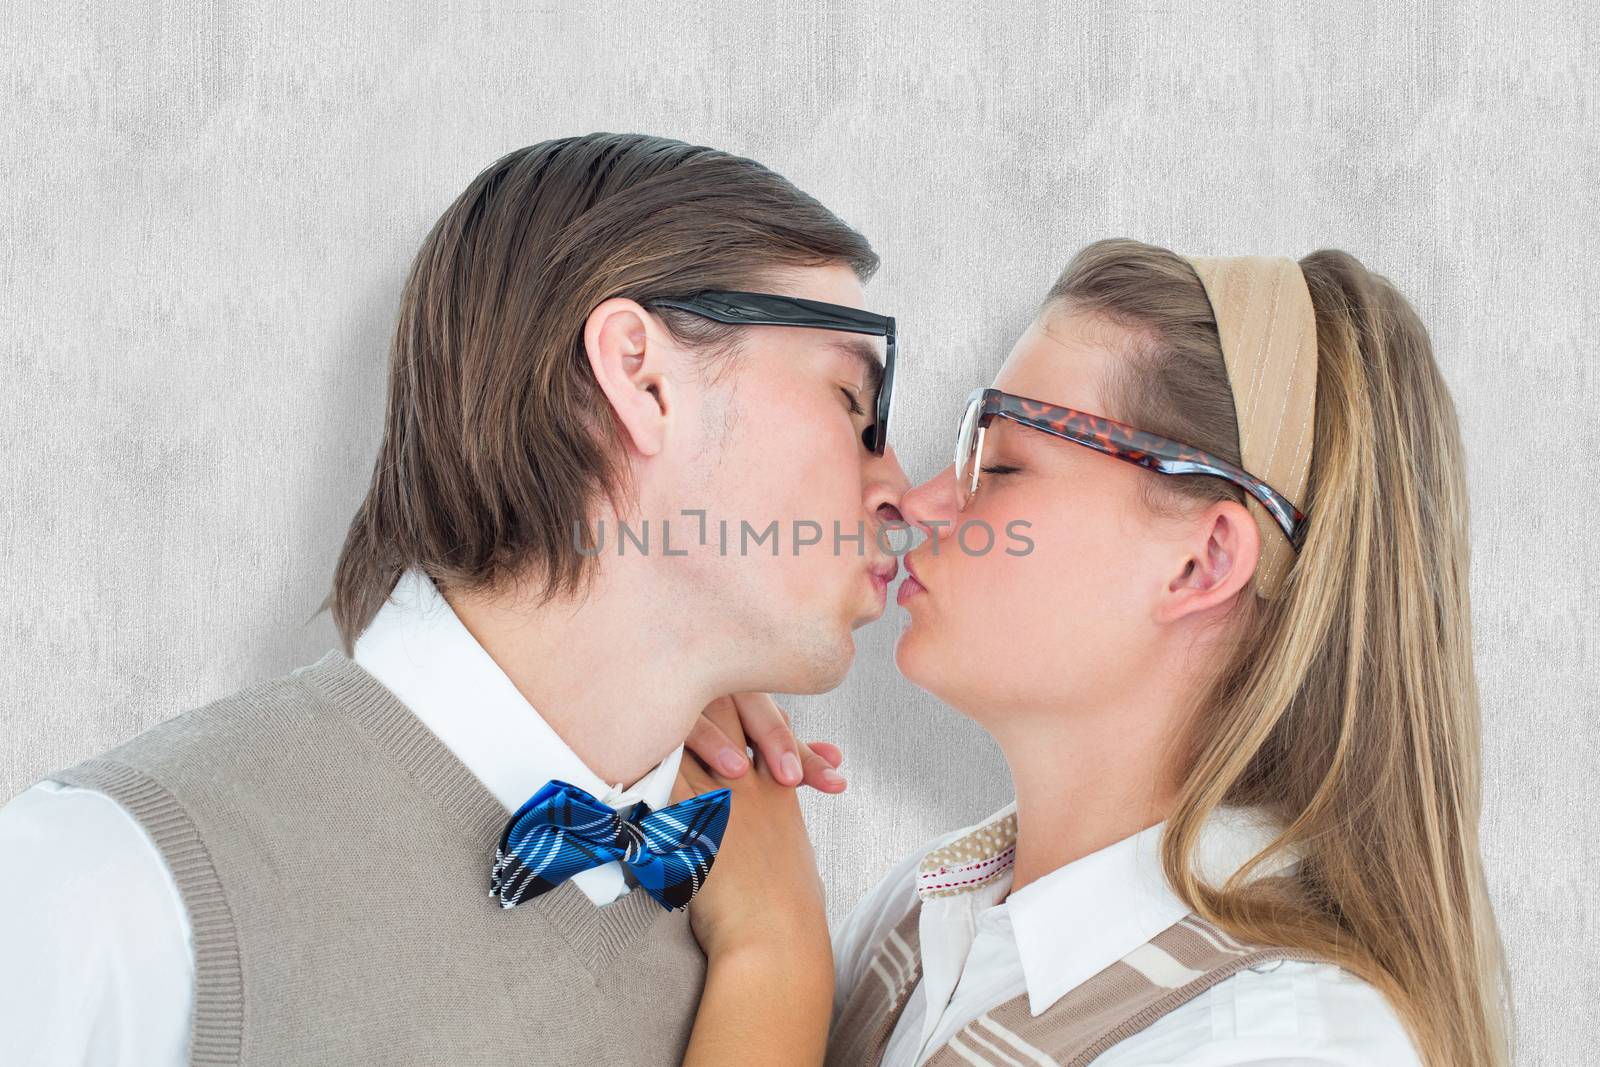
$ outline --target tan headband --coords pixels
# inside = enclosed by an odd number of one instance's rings
[[[1303,274],[1294,259],[1278,256],[1242,256],[1238,257],[1187,257],[1203,284],[1214,313],[1235,404],[1243,468],[1304,510],[1312,450],[1318,357],[1314,310]],[[1295,555],[1280,526],[1253,496],[1246,501],[1260,531],[1261,553],[1254,579],[1256,593],[1269,600],[1279,596]]]

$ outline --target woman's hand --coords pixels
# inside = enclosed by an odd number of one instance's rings
[[[843,756],[837,746],[820,740],[805,744],[796,740],[788,715],[766,693],[747,693],[713,702],[700,717],[686,742],[686,748],[697,755],[706,766],[729,778],[740,778],[751,768],[746,745],[751,743],[770,769],[775,780],[790,787],[805,784],[827,794],[844,792],[848,782],[838,771]],[[736,714],[730,715],[726,706],[733,705]],[[718,708],[716,717],[707,713]]]
[[[794,788],[777,781],[760,753],[751,772],[732,779],[705,769],[694,754],[685,752],[672,796],[673,802],[725,786],[732,793],[729,824],[705,882],[688,906],[691,927],[707,957],[706,982],[684,1062],[686,1066],[821,1064],[824,1055],[833,996],[834,971],[821,882]],[[738,703],[747,697],[743,694],[713,702],[705,714],[726,741],[744,751]]]
[[[732,778],[710,772],[686,752],[672,796],[674,801],[723,787],[731,789],[730,823],[704,885],[688,908],[695,935],[708,956],[750,950],[827,956],[831,975],[831,960],[821,882],[795,790],[777,781],[765,760],[758,753],[753,773]],[[748,700],[777,708],[765,694],[740,694],[719,699],[708,706],[701,719],[742,752],[745,748],[739,704]]]

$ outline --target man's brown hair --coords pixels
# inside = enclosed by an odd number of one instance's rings
[[[878,258],[864,238],[791,182],[751,160],[708,148],[645,135],[597,133],[550,140],[508,153],[478,174],[427,234],[406,278],[391,348],[385,427],[369,489],[349,528],[327,602],[348,654],[407,567],[418,567],[442,583],[484,588],[513,575],[535,575],[545,597],[580,593],[596,562],[576,549],[573,536],[601,497],[618,507],[625,473],[614,417],[589,368],[581,337],[589,312],[616,295],[640,301],[706,289],[754,288],[782,269],[845,264],[864,282],[877,269]],[[682,343],[726,353],[738,329],[663,310],[663,323]]]

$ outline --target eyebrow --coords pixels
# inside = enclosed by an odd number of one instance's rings
[[[880,361],[875,347],[869,342],[854,338],[835,338],[828,342],[830,346],[848,356],[861,364],[867,375],[869,392],[875,398],[882,387],[885,366]]]

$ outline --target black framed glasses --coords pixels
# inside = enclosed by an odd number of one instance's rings
[[[876,379],[876,398],[873,423],[862,432],[863,444],[875,455],[884,455],[892,406],[896,351],[896,327],[894,318],[846,306],[776,294],[719,290],[707,290],[682,296],[648,298],[639,302],[647,307],[672,308],[726,324],[745,325],[795,326],[885,337],[885,360]]]
[[[1006,419],[1161,474],[1197,474],[1219,477],[1243,488],[1269,512],[1297,553],[1304,539],[1307,517],[1300,509],[1266,483],[1223,458],[1188,445],[1100,416],[990,388],[980,388],[969,394],[958,428],[955,458],[958,510],[965,510],[977,489],[980,477],[983,440],[987,426],[996,418]]]

